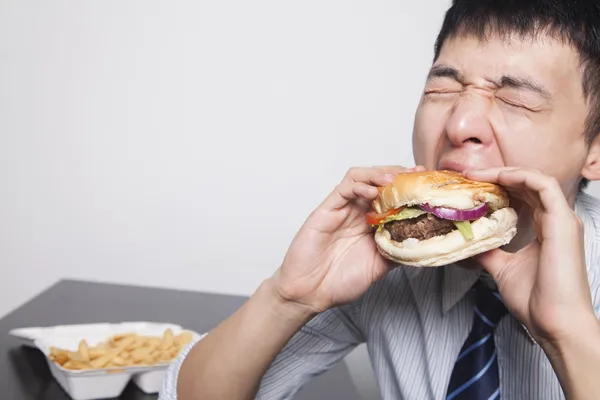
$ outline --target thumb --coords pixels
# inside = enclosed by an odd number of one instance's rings
[[[512,254],[500,249],[494,249],[484,253],[474,256],[474,258],[492,277],[496,281],[501,272],[503,268],[508,262],[512,255]]]
[[[514,253],[497,248],[473,257],[492,277],[498,283],[500,277],[510,265],[522,264],[526,259],[537,259],[539,251],[539,244],[536,242],[532,242]]]

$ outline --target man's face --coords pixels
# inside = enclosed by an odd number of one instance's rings
[[[451,38],[446,41],[426,83],[424,94],[416,113],[413,137],[413,147],[415,162],[429,169],[449,169],[461,171],[468,168],[482,168],[504,166],[515,166],[538,169],[558,179],[567,195],[572,195],[576,189],[576,181],[585,162],[587,151],[584,128],[587,112],[577,54],[572,48],[546,37],[526,41],[515,37],[509,41],[492,38],[486,41],[466,36]]]

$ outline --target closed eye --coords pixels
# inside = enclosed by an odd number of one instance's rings
[[[515,101],[510,101],[504,98],[496,97],[505,104],[511,107],[511,108],[522,109],[533,112],[536,112],[537,110],[532,109],[520,103],[514,102]]]
[[[436,89],[434,90],[425,90],[424,94],[427,95],[446,95],[459,93],[460,92],[456,90],[440,89]]]

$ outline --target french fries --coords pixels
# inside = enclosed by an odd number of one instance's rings
[[[85,340],[81,340],[75,352],[54,347],[50,348],[49,359],[65,368],[72,370],[83,370],[113,368],[120,368],[134,366],[147,366],[170,361],[176,357],[184,346],[192,340],[192,333],[185,331],[178,335],[174,335],[171,329],[167,329],[162,336],[145,336],[132,333],[114,335],[107,340],[94,346],[89,346]]]

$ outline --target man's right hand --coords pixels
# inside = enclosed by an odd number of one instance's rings
[[[273,278],[273,282],[276,291],[283,301],[294,303],[306,308],[313,313],[321,312],[332,307],[356,300],[376,281],[389,271],[390,263],[378,253],[371,228],[367,223],[365,217],[378,193],[377,186],[383,186],[391,183],[396,174],[409,171],[425,171],[424,167],[405,168],[397,166],[368,168],[351,168],[341,182],[317,209],[313,211],[293,240],[281,266]]]
[[[389,264],[378,252],[371,229],[366,221],[366,215],[378,193],[377,187],[389,184],[397,173],[425,168],[379,167],[375,168],[353,168],[336,188],[308,218],[293,240],[282,265],[273,276],[265,281],[244,305],[231,316],[209,332],[207,336],[196,344],[185,359],[177,376],[177,399],[190,400],[210,398],[229,399],[255,399],[263,375],[286,344],[314,314],[357,299],[390,269]]]

